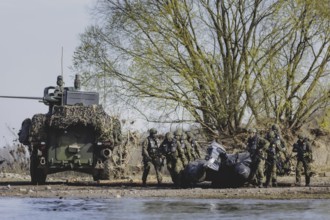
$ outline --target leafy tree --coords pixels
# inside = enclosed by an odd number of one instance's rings
[[[328,82],[330,50],[329,43],[329,23],[328,14],[322,11],[322,7],[312,4],[312,1],[292,0],[228,0],[224,1],[198,0],[139,0],[98,0],[94,11],[99,23],[86,29],[85,33],[81,35],[81,44],[77,49],[74,56],[74,66],[77,71],[82,72],[86,85],[109,90],[126,103],[134,106],[150,120],[164,122],[180,122],[187,120],[198,123],[207,131],[213,133],[221,132],[231,134],[237,132],[242,126],[243,122],[262,122],[266,118],[282,123],[288,127],[296,129],[309,119],[321,108],[329,106],[329,91]],[[153,118],[147,114],[141,106],[141,102],[152,108],[161,113],[159,117]],[[178,110],[184,113],[184,117],[175,117]]]
[[[274,50],[281,50],[278,52],[272,51],[260,62],[255,62],[259,70],[265,68],[263,74],[259,73],[260,84],[264,100],[256,100],[262,105],[266,112],[266,117],[276,118],[276,121],[286,124],[288,128],[294,129],[298,129],[306,122],[312,119],[316,113],[324,110],[329,104],[329,99],[330,95],[329,84],[330,39],[329,35],[330,27],[330,19],[325,19],[312,3],[316,1],[290,1],[282,5],[281,13],[278,14],[280,20],[282,14],[291,15],[284,22],[283,29],[272,37],[272,41],[278,39],[282,39],[283,44]],[[271,42],[270,45],[275,45]]]

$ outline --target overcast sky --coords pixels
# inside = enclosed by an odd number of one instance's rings
[[[0,95],[27,96],[33,96],[42,97],[44,88],[48,86],[54,86],[56,83],[56,77],[61,74],[61,51],[63,46],[63,68],[65,85],[69,86],[73,85],[73,74],[69,68],[71,64],[73,52],[79,44],[79,34],[84,32],[85,28],[92,23],[92,19],[90,15],[90,9],[97,0],[0,0],[0,25],[1,29],[0,40],[0,74],[1,78]],[[20,128],[21,122],[26,118],[30,118],[37,113],[46,113],[48,109],[44,104],[34,100],[0,99],[0,148],[8,143],[10,144],[15,137],[9,131],[13,129],[16,134]]]

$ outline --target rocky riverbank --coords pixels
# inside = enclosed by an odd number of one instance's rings
[[[89,177],[71,178],[50,178],[47,184],[38,186],[30,185],[28,175],[22,175],[6,173],[0,174],[0,195],[3,197],[29,197],[52,198],[114,198],[118,199],[127,197],[132,198],[146,197],[175,198],[202,198],[225,199],[330,199],[330,176],[317,176],[312,178],[312,183],[310,187],[302,187],[293,186],[294,180],[294,176],[284,177],[279,177],[279,186],[270,188],[256,188],[252,187],[232,188],[221,189],[211,188],[209,183],[198,184],[195,188],[183,189],[174,187],[168,177],[162,185],[158,186],[154,180],[151,180],[147,187],[142,187],[140,180],[131,179],[116,181],[108,181],[94,182]]]

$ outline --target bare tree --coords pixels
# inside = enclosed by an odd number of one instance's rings
[[[328,106],[329,90],[325,83],[321,86],[320,79],[328,79],[329,63],[329,22],[315,15],[324,15],[310,4],[297,0],[286,1],[282,0],[228,0],[224,1],[196,0],[166,0],[161,1],[151,0],[99,0],[94,11],[99,23],[88,28],[81,36],[81,44],[77,49],[74,56],[74,66],[78,72],[82,72],[86,84],[109,89],[127,103],[133,106],[141,102],[154,104],[147,106],[161,112],[160,117],[151,120],[163,122],[189,120],[199,123],[203,128],[212,133],[220,132],[234,134],[242,125],[244,119],[260,121],[267,117],[282,122],[290,127],[298,127],[320,108]],[[185,109],[184,117],[173,117],[173,113]],[[139,107],[140,113],[145,112]]]
[[[285,124],[288,128],[295,129],[299,129],[304,123],[313,118],[316,113],[329,106],[329,100],[330,96],[329,83],[330,39],[329,35],[330,27],[330,20],[322,17],[312,1],[287,1],[282,7],[281,11],[274,20],[287,25],[283,25],[280,32],[270,38],[271,42],[268,45],[277,45],[264,58],[256,61],[255,66],[258,71],[255,72],[262,92],[259,99],[253,98],[261,105],[261,109],[264,109],[267,117],[275,118],[275,121]],[[290,16],[283,22],[283,14]],[[279,44],[276,42],[284,42]],[[264,117],[266,115],[260,114]]]

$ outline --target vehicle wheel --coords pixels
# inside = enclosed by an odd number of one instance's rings
[[[100,180],[100,175],[101,174],[97,173],[93,175],[93,180],[96,181]]]
[[[111,178],[111,173],[112,169],[111,164],[111,159],[110,158],[106,159],[103,163],[104,163],[104,169],[102,175],[103,173],[102,178],[104,180],[110,180]]]
[[[47,135],[45,127],[46,116],[43,114],[37,114],[32,117],[32,119],[30,129],[30,136],[31,140],[30,141],[38,142],[45,141],[47,137]]]
[[[25,119],[22,123],[22,124],[21,128],[18,134],[19,138],[19,142],[25,145],[29,145],[30,144],[29,139],[29,134],[32,123],[31,119],[29,118]]]
[[[32,154],[30,158],[30,167],[31,183],[34,185],[40,185],[45,184],[47,175],[45,173],[43,169],[38,168],[39,161],[36,155]]]

